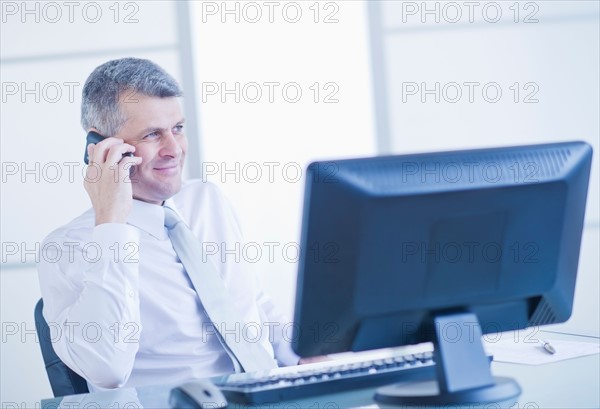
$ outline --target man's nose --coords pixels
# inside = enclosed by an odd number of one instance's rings
[[[162,156],[166,156],[179,157],[182,152],[182,148],[180,144],[175,136],[172,131],[168,130],[163,134],[161,147],[160,154]]]

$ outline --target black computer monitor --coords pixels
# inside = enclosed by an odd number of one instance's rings
[[[434,342],[438,390],[426,392],[427,397],[415,397],[415,390],[378,394],[376,398],[385,402],[427,404],[498,401],[520,394],[519,386],[509,378],[492,378],[480,335],[562,322],[569,318],[572,308],[592,154],[592,148],[583,141],[551,144],[316,162],[307,169],[293,340],[294,350],[303,357],[350,351],[360,351],[429,341]]]

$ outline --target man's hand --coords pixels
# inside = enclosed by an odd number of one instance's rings
[[[327,361],[332,360],[326,355],[322,355],[324,356],[316,356],[312,357],[302,358],[299,360],[298,365],[308,364],[313,363]]]
[[[122,157],[126,152],[135,152],[135,147],[118,138],[110,137],[96,144],[91,144],[87,146],[90,163],[86,171],[84,186],[91,200],[96,216],[95,225],[106,223],[125,223],[132,206],[132,188],[128,170],[135,165],[139,165],[142,161],[142,157]]]

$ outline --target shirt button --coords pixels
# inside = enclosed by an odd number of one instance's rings
[[[133,298],[135,295],[134,291],[132,290],[129,291],[129,296]]]

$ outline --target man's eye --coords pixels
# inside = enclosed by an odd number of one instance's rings
[[[144,136],[144,139],[151,139],[155,138],[159,136],[159,133],[157,132],[153,132]]]
[[[182,125],[178,125],[174,127],[174,133],[181,133],[183,131],[183,127],[185,126]]]

